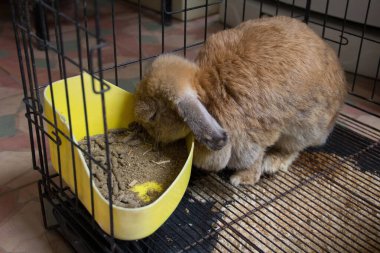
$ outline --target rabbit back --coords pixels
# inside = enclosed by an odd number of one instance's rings
[[[283,135],[305,135],[304,138],[310,139],[310,144],[324,141],[312,140],[330,131],[335,122],[337,113],[342,105],[346,91],[344,73],[334,51],[316,34],[305,24],[297,20],[285,17],[266,18],[245,22],[235,28],[223,31],[210,36],[204,47],[200,52],[196,60],[201,70],[198,93],[208,109],[225,128],[240,135],[244,133],[263,146],[270,146]]]

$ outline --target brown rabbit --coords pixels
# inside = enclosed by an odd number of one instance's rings
[[[195,63],[174,55],[162,55],[155,60],[138,86],[135,114],[137,119],[158,141],[166,143],[182,138],[192,132],[196,140],[194,158],[195,166],[211,171],[218,171],[226,167],[237,170],[230,178],[232,184],[255,184],[263,173],[273,173],[279,170],[286,170],[300,152],[307,147],[324,144],[334,125],[346,93],[345,77],[334,51],[304,23],[288,17],[273,17],[244,22],[235,28],[219,32],[209,37],[204,46],[200,51]]]

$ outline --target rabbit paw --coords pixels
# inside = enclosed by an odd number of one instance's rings
[[[253,170],[238,170],[240,171],[236,171],[230,178],[230,183],[235,186],[238,186],[242,184],[245,185],[253,185],[259,181],[260,177],[260,173],[257,172]]]
[[[273,174],[277,172],[277,171],[281,171],[285,172],[287,171],[289,167],[298,155],[298,153],[286,154],[278,153],[274,153],[276,154],[267,154],[264,158],[262,164],[262,171],[266,173]]]

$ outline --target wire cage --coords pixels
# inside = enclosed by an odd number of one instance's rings
[[[55,119],[51,121],[45,117],[42,91],[60,79],[67,85],[67,79],[85,72],[102,83],[94,91],[101,99],[101,109],[105,109],[104,95],[108,92],[106,80],[133,93],[136,84],[142,77],[146,66],[159,54],[171,52],[193,59],[210,34],[236,25],[245,20],[267,16],[284,15],[303,20],[335,49],[346,71],[349,90],[348,104],[379,117],[380,93],[379,81],[380,57],[380,1],[367,1],[256,0],[149,1],[99,0],[11,0],[13,22],[30,136],[33,168],[42,174],[38,183],[44,224],[47,229],[58,229],[77,252],[370,252],[380,252],[380,131],[342,114],[326,145],[322,147],[305,150],[292,166],[289,173],[280,173],[273,176],[266,176],[255,186],[234,187],[227,180],[229,172],[207,174],[193,169],[189,186],[179,205],[164,225],[152,235],[142,240],[122,241],[114,238],[112,211],[109,216],[111,226],[109,234],[105,233],[94,220],[93,213],[86,210],[78,198],[77,191],[64,184],[60,173],[51,171],[50,154],[56,149],[59,165],[68,157],[61,157],[58,150],[63,138],[71,143],[71,156],[75,147],[91,157],[91,148],[83,149],[74,141],[72,131],[64,136]],[[103,111],[103,117],[99,122],[107,131],[107,120]],[[110,162],[104,169],[111,181]],[[67,122],[70,130],[72,124],[69,110]],[[55,144],[49,150],[48,139]],[[91,126],[86,123],[87,137]],[[66,93],[66,102],[70,102],[70,95]],[[113,201],[110,197],[109,206],[111,211]],[[84,108],[83,118],[88,117]],[[113,191],[110,183],[107,190]]]

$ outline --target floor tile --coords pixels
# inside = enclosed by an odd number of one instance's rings
[[[20,70],[18,61],[16,55],[11,56],[13,57],[9,57],[5,59],[0,59],[0,66],[10,75],[16,79],[14,80],[21,80],[20,75]],[[16,48],[9,49],[10,52],[15,52]],[[0,77],[1,80],[4,77]],[[0,43],[1,45],[1,40]]]
[[[160,29],[161,29],[161,25],[159,23],[155,22],[146,22],[142,24],[145,26],[144,27],[149,31],[156,31]]]
[[[4,98],[3,97],[0,101],[0,116],[15,114],[20,108],[22,105],[22,100],[23,96],[20,94],[15,95],[11,96]]]
[[[20,176],[24,173],[28,172],[28,170],[31,170],[32,164],[31,154],[29,151],[25,152],[7,151],[2,151],[0,154],[0,162],[1,160],[0,169],[0,185],[3,185],[14,179],[19,176]]]
[[[23,186],[29,185],[36,182],[40,179],[41,179],[41,174],[36,170],[30,168],[28,169],[19,175],[7,182],[5,186],[9,189],[16,189]],[[31,162],[30,165],[31,167]]]
[[[4,58],[8,56],[9,56],[9,52],[8,52],[4,50],[1,50],[0,48],[0,58]]]
[[[140,78],[134,78],[130,79],[119,79],[119,86],[125,90],[130,92],[133,93],[134,93],[136,88],[136,84],[138,83],[139,79]]]
[[[0,194],[0,218],[0,252],[15,253],[39,252],[69,253],[73,253],[74,251],[56,231],[49,231],[44,228],[42,218],[38,194],[37,184],[33,183],[13,191],[8,192],[4,194]]]
[[[16,135],[9,137],[0,138],[0,151],[21,151],[30,150],[30,146],[29,135],[26,133],[21,132],[17,132]],[[0,163],[0,167],[1,169],[1,165]]]
[[[26,111],[25,110],[23,107],[22,109],[18,111],[16,118],[16,126],[17,130],[23,132],[21,133],[29,134],[29,130],[28,126],[27,119],[25,116]]]
[[[1,224],[0,229],[0,245],[7,251],[18,251],[27,250],[25,243],[29,240],[34,239],[37,241],[42,241],[41,244],[44,245],[45,243],[43,239],[41,240],[41,236],[44,234],[45,230],[42,224],[41,213],[39,202],[37,201],[31,201],[22,207],[18,212],[14,213],[11,217]],[[40,252],[31,249],[33,248],[29,248],[29,252]],[[33,245],[34,248],[39,248],[40,245]]]
[[[17,207],[17,196],[18,192],[17,191],[13,191],[11,192],[10,192],[3,194],[0,191],[0,207],[1,205],[0,212],[0,224],[6,219],[14,212],[16,211]]]
[[[41,69],[46,69],[47,67],[48,62],[50,66],[52,68],[56,67],[55,66],[55,62],[53,61],[51,61],[47,62],[45,58],[36,58],[35,60],[35,64],[36,68]]]
[[[2,99],[17,95],[22,93],[21,87],[6,87],[1,85],[4,83],[0,83],[0,104],[2,100]],[[0,74],[1,76],[1,72]]]
[[[29,252],[48,253],[53,253],[53,250],[44,233],[39,236],[28,239],[27,239],[20,241],[18,245],[13,250],[13,252]]]
[[[152,44],[150,43],[155,43],[157,46],[158,42],[159,42],[157,37],[149,35],[142,35],[142,37],[141,38],[143,43]]]
[[[0,137],[14,136],[16,132],[15,115],[2,115],[4,116],[0,116]]]
[[[18,194],[17,199],[17,203],[20,204],[24,204],[30,201],[39,199],[38,186],[38,185],[35,179],[34,181],[17,189]]]
[[[71,246],[67,244],[59,233],[55,231],[49,231],[49,233],[46,233],[47,240],[48,240],[54,253],[69,253],[74,252],[74,250]]]

